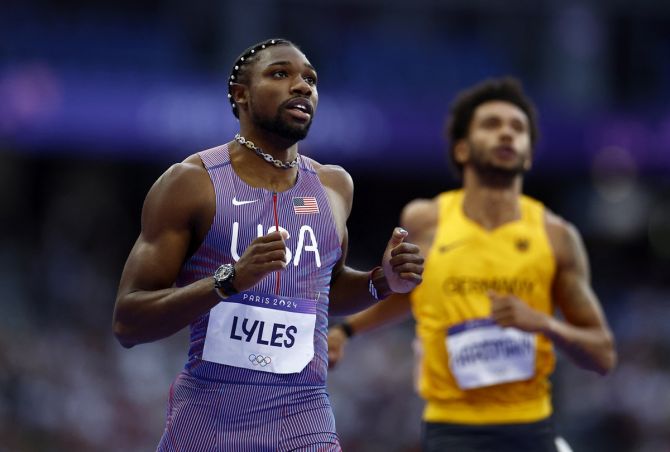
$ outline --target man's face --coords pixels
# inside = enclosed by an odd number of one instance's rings
[[[316,86],[317,78],[316,72],[303,53],[292,46],[277,46],[264,49],[251,69],[248,89],[249,93],[248,103],[250,119],[256,126],[290,140],[297,141],[305,138],[311,125],[318,101],[318,94]]]
[[[505,101],[489,101],[478,106],[473,115],[467,139],[469,151],[465,164],[470,164],[477,170],[491,172],[501,175],[515,176],[521,174],[530,169],[532,155],[529,122],[526,113],[515,105]]]

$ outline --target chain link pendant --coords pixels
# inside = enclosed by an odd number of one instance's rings
[[[290,162],[284,162],[280,160],[276,159],[271,155],[264,152],[251,141],[242,136],[238,133],[234,137],[237,142],[251,150],[255,152],[259,156],[267,162],[278,168],[285,169],[290,169],[298,166],[299,159],[299,155],[296,155],[295,159]]]

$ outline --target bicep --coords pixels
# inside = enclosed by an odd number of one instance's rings
[[[350,175],[340,167],[329,165],[319,166],[319,176],[328,197],[332,216],[341,245],[341,254],[340,258],[333,268],[331,274],[331,288],[345,269],[348,251],[348,229],[347,224],[348,218],[351,212],[353,201],[353,181]]]
[[[567,224],[560,235],[557,268],[553,286],[554,299],[566,321],[576,326],[587,327],[596,327],[605,325],[605,320],[600,303],[591,285],[588,258],[580,236],[576,229]]]
[[[340,167],[332,165],[318,165],[318,172],[319,178],[324,188],[329,201],[329,205],[338,236],[341,240],[344,246],[346,232],[346,225],[353,206],[353,192],[354,188],[352,178],[345,170]]]
[[[336,263],[333,268],[331,275],[331,288],[344,269],[347,255],[348,251],[348,229],[345,224],[341,244],[341,254],[340,258]]]
[[[171,287],[175,281],[189,249],[193,234],[194,219],[202,196],[198,194],[198,185],[193,183],[193,171],[180,170],[167,171],[154,185],[149,192],[145,201],[142,212],[142,227],[141,232],[130,253],[123,271],[119,291],[120,295],[139,290],[157,290]]]
[[[150,239],[143,233],[140,234],[129,255],[122,274],[119,292],[123,294],[139,290],[157,290],[171,287],[176,279],[186,254],[191,233],[183,229],[165,229],[162,233],[153,235]]]

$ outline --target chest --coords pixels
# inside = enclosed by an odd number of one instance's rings
[[[517,223],[493,232],[489,232],[468,227],[447,229],[437,229],[430,252],[427,259],[424,280],[431,284],[446,285],[456,290],[460,287],[473,284],[478,281],[485,281],[487,286],[505,285],[505,292],[518,293],[528,291],[522,286],[530,281],[546,280],[551,277],[554,265],[554,259],[546,234],[542,228],[533,227],[522,223]]]

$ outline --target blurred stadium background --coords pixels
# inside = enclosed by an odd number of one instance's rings
[[[448,104],[457,91],[484,78],[509,74],[520,77],[539,107],[543,132],[534,169],[527,179],[526,190],[581,228],[592,261],[593,281],[617,337],[621,364],[612,375],[600,379],[560,359],[554,380],[558,427],[576,451],[670,451],[670,24],[670,2],[653,0],[494,1],[490,0],[288,0],[284,1],[66,0],[3,0],[0,6],[0,432],[0,451],[153,451],[162,432],[168,386],[185,361],[187,346],[185,331],[164,341],[124,350],[113,339],[110,326],[116,287],[125,258],[137,235],[142,199],[153,182],[170,164],[196,151],[229,141],[238,128],[227,102],[225,81],[234,58],[250,44],[269,37],[282,36],[297,42],[319,70],[320,103],[314,126],[301,151],[323,162],[342,164],[355,177],[356,193],[350,228],[350,264],[364,269],[374,266],[404,203],[416,197],[427,197],[457,185],[446,165],[442,127]],[[346,360],[328,378],[342,445],[350,451],[417,451],[421,403],[412,391],[412,322],[352,340]]]

